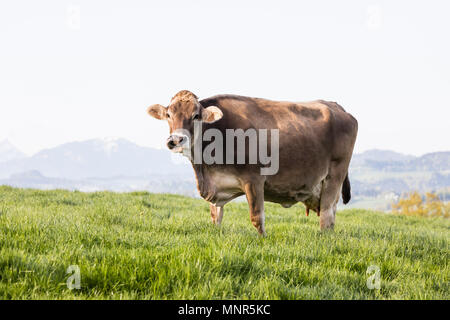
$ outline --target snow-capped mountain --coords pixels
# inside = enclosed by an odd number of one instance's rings
[[[43,150],[30,157],[6,161],[0,164],[0,178],[9,178],[12,174],[36,170],[46,177],[72,179],[83,179],[91,177],[104,178],[123,176],[132,177],[151,174],[192,175],[192,169],[189,164],[168,151],[139,146],[127,140],[106,138],[107,139],[95,139],[84,141],[67,143],[50,149]]]

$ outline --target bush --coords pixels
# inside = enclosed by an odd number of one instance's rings
[[[392,203],[392,211],[399,214],[411,216],[436,217],[443,216],[441,217],[450,218],[450,203],[445,203],[439,199],[437,195],[433,193],[428,193],[423,197],[417,192],[413,192],[406,195],[406,197],[402,198],[396,203]]]

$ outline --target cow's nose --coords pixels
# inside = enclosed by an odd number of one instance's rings
[[[176,145],[176,144],[172,136],[170,136],[167,140],[167,145],[169,149],[173,149]]]
[[[177,146],[182,144],[184,142],[185,138],[183,136],[179,136],[175,135],[174,136],[170,136],[167,140],[167,145],[169,149],[172,149]]]
[[[167,145],[169,149],[173,149],[171,148],[175,147],[175,144],[173,140],[174,139],[170,139],[170,137],[167,141]]]

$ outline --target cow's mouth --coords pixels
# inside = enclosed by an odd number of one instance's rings
[[[174,153],[183,153],[183,147],[181,146],[177,146],[170,148],[169,146],[169,150]]]

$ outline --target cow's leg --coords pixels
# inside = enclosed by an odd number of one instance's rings
[[[258,231],[260,235],[264,236],[266,235],[265,230],[264,200],[264,180],[259,182],[254,182],[244,184],[244,190],[248,202],[250,214],[250,218],[254,226]]]
[[[338,164],[332,163],[330,167],[329,173],[323,182],[320,201],[320,229],[323,230],[329,229],[333,229],[335,222],[336,208],[344,179],[346,174],[346,166],[342,163]]]
[[[320,209],[320,226],[321,230],[333,229],[334,228],[335,220],[336,208],[336,204],[332,204],[329,208],[324,210]]]
[[[211,219],[213,224],[220,225],[223,217],[223,206],[216,206],[210,203],[210,207]]]

